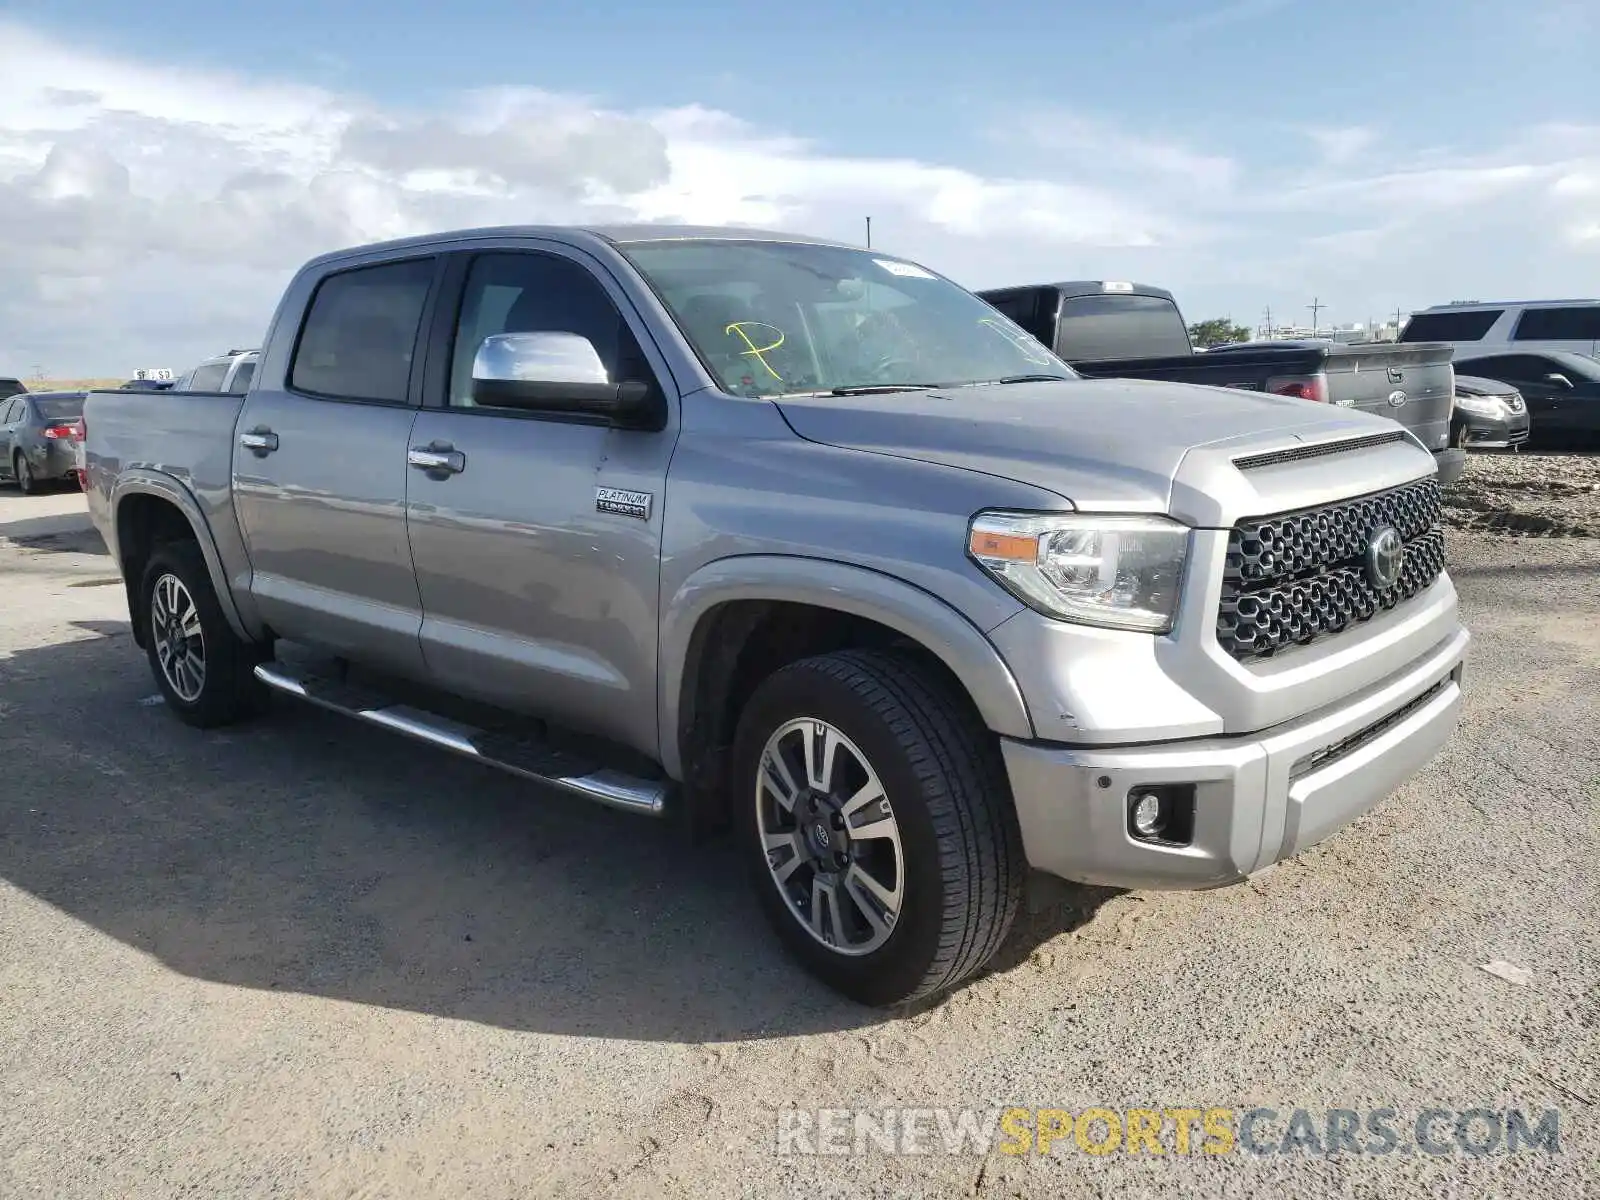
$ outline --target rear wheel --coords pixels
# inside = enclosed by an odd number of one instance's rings
[[[22,452],[18,451],[13,458],[13,476],[19,490],[26,495],[36,494],[39,490],[39,485],[28,460]]]
[[[889,654],[851,651],[808,659],[780,669],[760,685],[746,707],[735,742],[733,776],[741,842],[763,910],[787,949],[816,976],[861,1003],[882,1005],[919,999],[951,988],[981,968],[1000,946],[1020,904],[1024,869],[1020,837],[997,747],[981,724],[935,675],[910,660]]]
[[[265,689],[253,676],[253,668],[266,657],[265,648],[237,637],[225,618],[211,585],[210,576],[199,547],[190,541],[159,545],[146,565],[141,591],[147,653],[151,668],[167,704],[187,723],[204,729],[232,723],[258,711],[265,700]]]

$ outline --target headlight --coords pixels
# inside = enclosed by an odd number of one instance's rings
[[[1464,395],[1458,394],[1455,399],[1456,406],[1466,412],[1491,418],[1503,415],[1507,407],[1505,398],[1498,396]]]
[[[968,553],[978,564],[1019,599],[1041,613],[1061,620],[1119,629],[1165,632],[1172,627],[1188,545],[1189,528],[1164,517],[987,512],[978,514],[970,525]]]

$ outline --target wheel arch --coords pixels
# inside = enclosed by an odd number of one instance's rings
[[[992,733],[1026,739],[1034,736],[1032,721],[1020,689],[1008,665],[982,632],[943,600],[897,578],[864,567],[798,557],[762,555],[719,560],[692,574],[665,606],[662,624],[659,729],[663,767],[686,785],[692,819],[714,818],[721,794],[721,771],[731,737],[730,716],[719,697],[746,691],[773,669],[801,657],[859,646],[899,647],[920,653],[971,708],[977,719]]]
[[[205,515],[191,492],[178,479],[154,472],[136,470],[119,478],[110,502],[112,537],[127,596],[135,641],[142,649],[145,643],[144,624],[139,586],[146,562],[155,546],[173,540],[192,540],[199,547],[219,607],[235,634],[246,641],[253,639],[236,606],[217,547]]]

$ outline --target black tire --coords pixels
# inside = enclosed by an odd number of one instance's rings
[[[158,545],[148,561],[140,585],[140,613],[151,670],[169,707],[185,722],[198,728],[213,728],[237,722],[260,711],[266,703],[266,688],[253,676],[253,668],[268,657],[268,648],[237,637],[219,606],[201,550],[194,542],[174,542]],[[174,685],[160,659],[162,631],[159,627],[155,599],[156,587],[167,576],[175,577],[192,600],[199,623],[204,670],[196,695],[186,696]]]
[[[34,495],[39,492],[40,486],[37,478],[33,475],[31,465],[20,451],[14,454],[12,464],[14,480],[19,491],[25,495]]]
[[[923,999],[950,989],[978,971],[999,949],[1021,904],[1026,867],[1019,829],[998,745],[970,710],[935,675],[906,657],[874,651],[847,651],[803,660],[782,668],[761,683],[746,706],[734,742],[731,791],[740,852],[748,862],[761,907],[789,952],[822,981],[862,1004],[884,1006]],[[790,906],[769,867],[758,818],[758,781],[768,740],[788,722],[808,717],[832,724],[870,759],[898,823],[904,870],[902,906],[886,941],[875,949],[852,957],[813,937]]]

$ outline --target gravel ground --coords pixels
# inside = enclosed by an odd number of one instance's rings
[[[0,1198],[155,1197],[886,1196],[1499,1197],[1538,1200],[1598,1195],[1596,1105],[1600,1098],[1600,887],[1600,540],[1452,536],[1449,548],[1472,644],[1463,727],[1430,768],[1353,827],[1246,886],[1193,895],[1086,891],[1021,923],[995,970],[939,1005],[896,1017],[859,1009],[816,987],[775,952],[721,849],[686,851],[673,830],[559,798],[380,733],[290,706],[251,726],[205,734],[183,727],[156,703],[107,560],[83,534],[80,498],[0,496],[0,1168]],[[1050,1156],[776,1153],[777,1122],[827,1106],[1012,1106],[1272,1107],[1276,1142],[1292,1109],[1394,1107],[1405,1123],[1426,1107],[1559,1109],[1561,1152],[1510,1155],[1082,1154],[1069,1139]]]
[[[1446,492],[1445,520],[1451,528],[1526,536],[1575,537],[1600,537],[1600,455],[1562,455],[1535,453],[1473,454],[1463,479]]]

